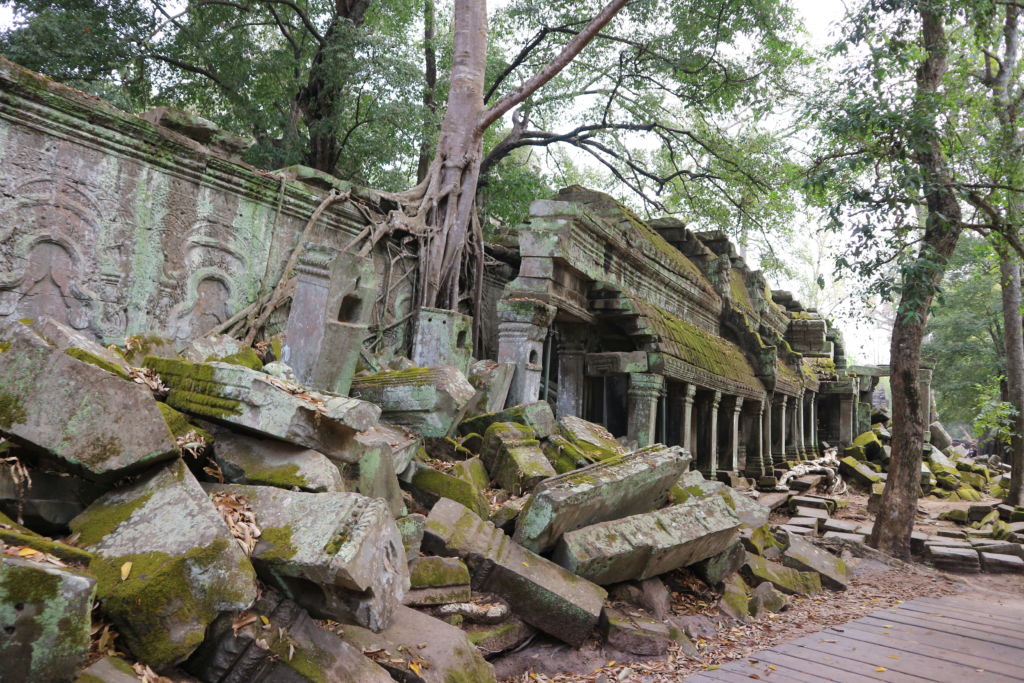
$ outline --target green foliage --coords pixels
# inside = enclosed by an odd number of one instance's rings
[[[972,427],[972,431],[975,437],[980,438],[987,435],[994,437],[1004,444],[1009,445],[1014,432],[1014,427],[1018,413],[1015,407],[1010,403],[1000,400],[1000,385],[1004,381],[1004,377],[996,377],[986,383],[976,385],[977,400],[975,404],[976,417]]]

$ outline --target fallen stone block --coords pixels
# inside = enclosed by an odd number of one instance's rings
[[[990,573],[1024,573],[1024,559],[1017,555],[1001,554],[993,552],[979,551],[981,564],[983,571]]]
[[[928,545],[928,558],[936,568],[941,570],[962,573],[977,573],[981,571],[980,559],[978,551],[968,548],[960,548]]]
[[[108,481],[178,455],[178,448],[163,411],[148,388],[74,356],[52,345],[30,326],[18,321],[11,321],[0,325],[0,433],[30,447],[58,465],[93,479]]]
[[[1024,559],[1024,544],[1011,542],[1001,541],[993,539],[979,540],[979,543],[974,547],[981,552],[993,553],[1003,555],[1011,555]]]
[[[870,430],[862,433],[853,439],[852,446],[863,448],[866,456],[869,460],[879,460],[882,452],[882,441],[874,431]]]
[[[207,336],[192,340],[188,345],[183,348],[180,355],[187,360],[195,362],[205,362],[217,360],[239,354],[246,346],[239,340],[225,334]]]
[[[544,400],[510,407],[500,411],[473,416],[463,420],[459,427],[460,433],[465,434],[477,433],[483,435],[492,424],[500,422],[508,422],[520,424],[530,427],[539,439],[545,438],[552,434],[555,424],[554,414],[549,403]]]
[[[536,630],[525,622],[511,614],[504,622],[497,624],[467,624],[462,626],[470,643],[487,655],[497,654],[514,648],[525,642],[536,634]]]
[[[359,458],[353,462],[335,461],[334,463],[343,481],[343,490],[355,491],[372,498],[380,498],[386,502],[392,515],[396,517],[406,513],[401,487],[390,456],[391,452],[390,446],[378,442],[367,444],[360,444],[359,448],[349,452],[347,455]],[[352,440],[351,444],[358,444],[361,437],[365,432],[356,435]]]
[[[472,364],[469,369],[468,381],[478,391],[467,411],[472,415],[496,412],[504,409],[515,371],[515,364],[510,362],[498,362],[491,360],[481,360]]]
[[[268,439],[240,434],[207,422],[203,427],[213,435],[215,459],[228,483],[263,485],[314,492],[345,490],[345,483],[336,465],[323,454],[311,449],[274,439]]]
[[[767,581],[785,594],[807,596],[815,594],[821,591],[821,584],[820,575],[814,572],[802,572],[768,560],[759,556],[747,553],[746,562],[739,572],[749,584],[755,587]]]
[[[836,500],[818,496],[811,496],[803,495],[801,496],[791,496],[788,502],[790,509],[794,511],[800,507],[821,509],[831,514],[835,512],[837,505]]]
[[[845,457],[840,460],[840,473],[849,480],[854,482],[862,487],[867,488],[872,484],[883,481],[881,477],[863,463],[851,457]]]
[[[343,626],[345,640],[362,651],[373,653],[372,657],[396,679],[410,683],[493,683],[495,679],[493,668],[470,642],[463,630],[411,608],[402,606],[398,608],[392,626],[378,634],[356,626]]]
[[[529,550],[543,552],[553,547],[565,532],[587,525],[653,510],[664,503],[672,486],[689,464],[690,455],[680,448],[655,445],[545,480],[535,490],[528,505],[517,519],[514,539]]]
[[[76,476],[63,476],[59,473],[36,470],[31,471],[32,486],[24,490],[16,484],[9,468],[0,467],[0,510],[9,515],[20,516],[27,526],[47,534],[62,534],[66,531],[68,522],[83,511],[88,505],[106,490],[107,485]],[[0,450],[0,458],[16,454],[9,451]]]
[[[5,543],[9,546],[21,546],[52,555],[65,562],[72,562],[87,565],[92,558],[92,554],[80,548],[47,538],[15,522],[4,514],[0,512],[0,542]]]
[[[748,586],[739,574],[734,574],[726,578],[723,584],[723,592],[718,605],[720,611],[727,616],[737,621],[746,622],[750,615],[750,598]]]
[[[972,544],[969,541],[955,538],[950,538],[934,537],[925,542],[928,548],[935,547],[943,547],[968,549],[972,548]]]
[[[471,509],[482,519],[488,519],[490,512],[490,507],[486,498],[476,486],[465,479],[442,472],[427,465],[417,463],[411,479],[414,496],[427,508],[433,507],[439,499],[451,499]]]
[[[751,592],[750,611],[752,616],[757,617],[769,612],[775,613],[787,610],[790,604],[789,598],[784,594],[778,590],[769,582],[763,582],[755,587]]]
[[[79,572],[50,564],[38,563],[16,557],[1,557],[0,562],[0,659],[3,663],[0,679],[7,681],[51,681],[72,680],[89,653],[92,610],[96,579]]]
[[[118,657],[107,655],[97,661],[88,667],[80,671],[75,679],[76,683],[137,683],[141,679],[130,663]]]
[[[599,523],[565,533],[552,555],[553,560],[575,574],[600,585],[606,585],[632,579],[645,579],[703,560],[723,552],[738,541],[739,520],[723,500],[716,496],[654,511]]]
[[[450,433],[454,424],[461,419],[466,408],[476,392],[463,374],[453,367],[443,366],[430,368],[417,368],[355,377],[349,394],[380,406],[384,421],[401,426],[426,437],[444,437]]]
[[[348,442],[357,431],[365,430],[377,421],[381,411],[377,406],[351,398],[307,392],[300,387],[282,382],[260,372],[241,366],[218,362],[204,363],[147,357],[145,366],[155,371],[170,389],[166,400],[173,408],[211,420],[238,426],[260,435],[275,438],[312,449],[332,458],[344,456]]]
[[[384,423],[379,423],[355,435],[350,445],[351,454],[343,460],[350,462],[360,462],[368,451],[378,450],[387,456],[391,464],[391,468],[396,475],[400,474],[408,468],[414,457],[422,445],[422,438],[413,432],[401,427]]]
[[[211,496],[221,493],[234,494],[249,504],[262,531],[252,553],[252,562],[268,583],[282,587],[302,606],[316,616],[357,623],[375,631],[387,628],[408,587],[408,571],[402,539],[384,500],[353,493],[302,493],[267,487],[209,484],[204,487]]]
[[[513,498],[503,503],[495,512],[490,515],[490,521],[498,528],[502,530],[511,536],[514,533],[515,523],[522,511],[529,502],[530,496],[524,496],[517,498]]]
[[[967,537],[964,531],[959,529],[938,529],[935,533],[935,537],[940,538],[944,538],[963,539]]]
[[[863,544],[866,543],[867,539],[866,535],[858,533],[852,532],[826,531],[822,536],[822,538],[828,539],[832,538],[845,540],[851,542]]]
[[[657,576],[640,581],[627,581],[609,588],[609,599],[626,602],[648,612],[659,620],[663,620],[672,615],[671,605],[672,599],[670,593],[661,580]]]
[[[706,480],[699,471],[687,471],[680,478],[670,495],[672,502],[677,503],[686,502],[694,498],[705,498],[711,495],[717,495],[723,498],[740,519],[742,523],[750,527],[755,528],[766,524],[770,515],[771,509],[763,505],[741,492],[721,482]]]
[[[798,535],[811,537],[816,535],[815,529],[807,526],[801,526],[789,524],[785,524],[777,526],[776,528]]]
[[[609,459],[626,453],[626,449],[619,444],[608,430],[600,424],[592,423],[575,416],[563,416],[557,420],[554,433],[567,441],[579,451],[589,462],[597,462]]]
[[[785,526],[796,527],[803,527],[816,534],[819,530],[819,526],[824,520],[814,517],[792,517],[787,521]]]
[[[941,451],[945,451],[952,446],[952,438],[941,423],[937,421],[930,424],[929,427],[931,438],[930,442],[934,449]]]
[[[817,547],[810,542],[794,534],[785,532],[780,539],[786,547],[782,556],[782,561],[785,566],[802,571],[816,572],[820,575],[822,586],[838,591],[846,590],[849,581],[845,562],[841,559],[824,550]]]
[[[407,561],[411,561],[415,558],[419,556],[421,543],[423,538],[426,517],[421,514],[411,514],[396,519],[396,525],[401,536],[404,549],[406,553]]]
[[[493,593],[507,601],[519,617],[532,626],[566,642],[577,645],[583,641],[597,623],[606,593],[604,589],[572,574],[556,564],[533,553],[513,542],[491,524],[480,519],[471,510],[449,499],[441,499],[433,508],[428,518],[424,541],[427,551],[437,555],[458,556],[466,562],[471,571],[474,589]]]
[[[457,462],[452,466],[451,471],[453,475],[469,482],[480,491],[490,487],[490,477],[487,470],[482,461],[479,457],[475,456],[466,460]]]
[[[745,561],[745,550],[742,542],[736,542],[724,551],[704,560],[689,565],[690,571],[712,588],[719,585],[729,576],[737,572]]]
[[[659,656],[665,654],[672,639],[670,628],[667,624],[652,618],[607,607],[602,615],[601,630],[606,646],[622,652],[642,656]]]
[[[121,354],[100,344],[74,329],[52,318],[40,317],[29,321],[19,320],[54,348],[82,361],[94,365],[128,380],[130,365]]]
[[[797,506],[795,512],[796,517],[817,519],[823,521],[829,519],[829,515],[828,511],[824,509],[799,506]]]
[[[545,479],[555,476],[556,472],[542,451],[539,443],[534,437],[534,429],[513,423],[497,422],[491,424],[484,433],[481,458],[491,478],[512,495],[517,496],[530,492],[539,483]]]
[[[227,614],[220,617],[211,625],[205,641],[182,668],[202,680],[223,683],[269,683],[279,681],[355,681],[373,683],[391,683],[392,679],[388,672],[363,655],[361,651],[332,632],[321,627],[296,603],[268,590],[252,608],[241,615]]]
[[[403,603],[410,606],[426,606],[469,601],[471,596],[469,571],[465,564],[457,558],[443,557],[419,557],[409,563],[410,581],[411,587]]]
[[[222,613],[248,608],[256,598],[255,571],[207,496],[183,462],[179,459],[130,486],[106,493],[69,524],[79,536],[79,543],[95,555],[88,570],[98,578],[97,597],[135,657],[159,670],[185,660],[203,640],[206,628]]]

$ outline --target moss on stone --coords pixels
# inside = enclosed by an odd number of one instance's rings
[[[83,546],[88,547],[98,544],[101,540],[111,533],[122,523],[129,519],[134,512],[143,507],[153,494],[148,493],[124,502],[116,503],[95,502],[82,513],[72,520],[70,524],[72,531],[79,534],[78,543]]]
[[[244,346],[234,353],[217,359],[221,362],[238,365],[259,371],[263,369],[263,363],[252,347]]]
[[[448,498],[457,502],[469,508],[482,518],[487,518],[489,511],[489,505],[477,489],[470,483],[460,478],[451,476],[429,467],[425,467],[418,470],[411,481],[413,486],[434,496]]]
[[[21,399],[14,394],[2,391],[0,391],[0,429],[7,429],[17,424],[24,424],[27,420],[27,413],[24,409]]]
[[[71,347],[64,350],[67,355],[100,368],[125,380],[130,380],[129,376],[122,367],[102,357],[80,348],[75,347]]]
[[[292,543],[293,533],[292,525],[282,527],[262,528],[258,546],[256,550],[260,560],[271,561],[286,561],[294,557],[296,549]]]

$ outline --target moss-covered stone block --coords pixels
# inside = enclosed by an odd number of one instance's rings
[[[754,587],[767,581],[784,593],[805,596],[814,595],[822,590],[821,581],[818,573],[799,571],[768,560],[760,556],[747,553],[746,561],[740,571],[744,579]]]
[[[472,510],[483,519],[487,519],[489,515],[489,504],[487,500],[475,485],[464,479],[446,473],[427,466],[420,466],[412,477],[411,486],[423,497],[426,504],[431,507],[439,498],[445,498],[453,500]]]
[[[738,621],[747,621],[750,615],[750,597],[746,583],[739,574],[734,574],[724,579],[722,596],[719,601],[719,609],[728,616]]]
[[[554,415],[550,405],[545,400],[519,405],[499,411],[474,416],[462,421],[458,427],[461,434],[477,433],[484,434],[492,424],[501,422],[518,424],[527,426],[533,429],[537,438],[546,438],[553,432],[555,424]]]
[[[882,481],[878,474],[867,466],[867,463],[861,462],[852,457],[847,456],[840,460],[840,472],[851,481],[865,488]]]
[[[10,546],[22,546],[55,556],[63,561],[87,565],[92,558],[92,554],[80,548],[46,538],[15,522],[0,512],[0,541]]]

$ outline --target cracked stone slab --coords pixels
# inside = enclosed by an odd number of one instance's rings
[[[84,351],[76,358],[73,346],[63,349],[51,343],[30,325],[17,321],[0,324],[0,433],[29,446],[52,460],[89,478],[107,481],[178,455],[177,444],[160,406],[145,386],[127,380],[118,366],[84,360],[91,357]]]
[[[689,465],[690,455],[678,446],[654,445],[545,480],[535,490],[530,502],[517,519],[514,540],[533,552],[545,552],[555,545],[564,533],[591,524],[650,511],[660,506],[666,501],[669,491]]]
[[[427,437],[445,437],[451,431],[452,425],[460,419],[476,391],[463,374],[453,367],[442,366],[427,368],[417,367],[356,377],[353,381],[350,394],[379,406],[382,411],[382,417],[386,422],[401,426]]]
[[[353,621],[375,631],[388,627],[409,586],[409,577],[402,537],[384,500],[346,492],[305,493],[256,486],[208,484],[203,486],[210,495],[224,491],[242,496],[251,506],[262,533],[252,555],[252,560],[260,574],[287,589],[301,605],[316,615],[338,620]]]
[[[490,523],[482,520],[471,510],[451,500],[441,498],[431,511],[425,531],[424,547],[433,554],[460,557],[470,569],[474,590],[493,593],[506,601],[523,621],[567,643],[578,645],[587,638],[598,621],[607,592],[592,582],[576,576],[553,562],[533,553],[514,542]]]
[[[79,542],[95,555],[88,568],[98,578],[97,595],[134,656],[158,670],[185,660],[203,640],[206,629],[221,613],[248,608],[256,598],[256,573],[204,491],[180,459],[132,485],[106,493],[70,522],[71,530],[80,534]]]
[[[275,438],[318,451],[329,457],[343,457],[348,442],[357,431],[365,430],[375,424],[380,415],[380,409],[372,404],[352,398],[307,392],[300,387],[277,380],[261,372],[238,365],[219,362],[200,363],[148,356],[145,360],[145,366],[157,372],[170,391],[166,400],[171,407],[211,420],[238,426],[261,435]]]
[[[568,532],[564,535],[553,553],[553,560],[575,574],[602,586],[632,579],[645,579],[713,557],[737,544],[740,520],[721,497],[713,496],[649,512],[599,523]]]

